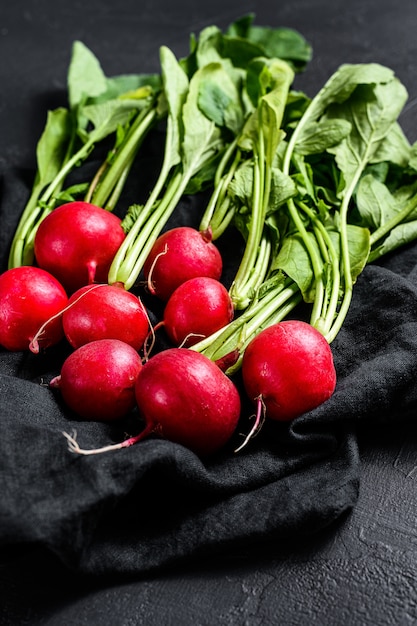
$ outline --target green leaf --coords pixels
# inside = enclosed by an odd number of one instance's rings
[[[127,74],[113,77],[106,77],[106,90],[97,96],[89,98],[89,104],[96,104],[102,101],[118,98],[139,99],[146,98],[159,92],[161,88],[161,76],[158,74]]]
[[[163,84],[163,97],[166,103],[168,117],[167,130],[167,135],[165,147],[165,160],[171,167],[181,162],[181,143],[184,131],[182,119],[182,111],[189,89],[189,82],[187,77],[172,51],[167,46],[161,46],[160,53],[161,69]]]
[[[237,20],[230,25],[226,32],[228,35],[238,38],[242,38],[260,47],[264,56],[280,58],[288,61],[299,71],[303,70],[312,57],[312,47],[302,35],[297,31],[293,29],[285,27],[272,28],[263,26],[253,25],[254,15],[250,14]]]
[[[85,44],[80,41],[75,41],[72,48],[72,54],[67,77],[68,93],[70,108],[74,109],[85,101],[89,97],[96,97],[106,92],[107,88],[107,82],[106,77],[97,58],[93,53]]]
[[[329,79],[313,100],[311,104],[312,111],[309,113],[309,117],[316,119],[323,114],[326,109],[330,104],[335,103],[340,104],[348,100],[359,85],[367,85],[374,86],[378,84],[387,84],[395,80],[394,71],[391,69],[376,63],[372,63],[364,64],[342,64]]]
[[[250,209],[252,203],[253,185],[253,163],[249,160],[243,162],[237,169],[231,182],[229,185],[228,193],[234,197],[238,198],[241,204]]]
[[[269,215],[274,212],[291,198],[295,196],[297,192],[297,189],[293,179],[289,176],[285,174],[278,168],[271,168],[271,184],[267,215]]]
[[[378,246],[373,248],[369,258],[369,262],[375,261],[377,259],[400,248],[417,239],[417,220],[413,220],[405,223],[401,223],[390,231],[386,238],[381,241]]]
[[[63,164],[72,132],[72,119],[68,109],[63,108],[59,108],[48,112],[46,124],[43,132],[38,142],[36,152],[39,183],[42,187],[51,182],[59,172]]]
[[[397,201],[390,192],[386,185],[378,180],[369,173],[361,179],[356,192],[356,203],[363,225],[373,230],[382,225],[392,217],[392,215],[399,211],[401,207]]]
[[[256,152],[261,132],[267,145],[267,153],[266,157],[268,166],[272,165],[279,144],[284,137],[284,133],[281,128],[289,91],[294,77],[293,71],[286,62],[275,59],[271,60],[264,58],[258,58],[249,65],[247,75],[247,92],[255,108],[253,112],[247,119],[239,139],[239,147],[244,150]]]
[[[417,142],[415,142],[411,147],[411,152],[409,162],[409,166],[416,171],[417,171]]]
[[[93,127],[89,134],[89,138],[97,142],[117,130],[119,126],[122,126],[129,122],[133,113],[142,107],[142,102],[135,100],[121,100],[117,99],[103,102],[102,104],[90,105],[83,107],[83,114],[86,119],[90,121]]]
[[[84,183],[79,183],[75,184],[56,194],[54,201],[55,207],[58,206],[64,202],[69,202],[83,198],[88,189],[89,183],[88,182]]]
[[[300,234],[297,233],[293,235],[285,237],[278,253],[271,265],[271,271],[281,270],[295,282],[299,287],[302,293],[305,302],[312,302],[314,299],[314,276],[310,256]],[[319,250],[315,239],[311,235],[311,244],[317,248],[317,254],[319,254]]]
[[[276,90],[285,95],[284,108],[287,102],[289,87],[294,79],[294,73],[290,66],[286,62],[279,59],[270,59],[266,57],[257,57],[248,64],[246,75],[246,87],[249,97],[256,108],[260,99],[267,94]]]
[[[408,140],[398,122],[395,122],[390,129],[384,139],[377,148],[371,162],[375,163],[386,162],[394,163],[402,168],[406,167],[409,163],[412,157],[412,149]]]
[[[200,33],[195,53],[196,63],[198,69],[212,62],[219,62],[223,59],[229,59],[233,65],[238,68],[246,69],[247,64],[254,58],[263,54],[263,48],[243,37],[229,36],[225,34],[216,26],[209,26]]]
[[[214,66],[211,64],[198,70],[193,76],[189,84],[189,89],[186,100],[182,109],[182,121],[184,132],[182,144],[182,166],[184,172],[189,172],[190,176],[194,175],[205,161],[213,156],[213,151],[216,152],[222,147],[221,135],[220,131],[213,121],[208,118],[201,110],[199,106],[199,95],[201,82],[211,78],[216,71]]]
[[[145,205],[139,204],[133,204],[129,206],[127,211],[122,221],[121,225],[125,233],[128,233],[140,215]]]
[[[376,85],[359,85],[346,103],[333,105],[329,110],[329,117],[347,120],[351,125],[351,131],[348,137],[336,146],[329,148],[329,152],[334,154],[339,168],[343,173],[347,186],[356,178],[357,172],[363,170],[367,163],[371,162],[377,153],[381,142],[387,135],[396,121],[407,97],[406,90],[398,80],[394,79],[389,82]]]
[[[369,229],[351,224],[347,224],[347,234],[349,254],[350,264],[350,274],[352,279],[352,283],[356,282],[357,278],[362,272],[368,260],[370,249],[370,234]],[[339,234],[333,231],[330,234],[332,238],[334,246],[338,254],[340,255],[340,243]]]
[[[307,95],[302,92],[291,89],[288,95],[284,114],[283,127],[293,129],[298,123],[306,111],[312,100]]]
[[[184,194],[194,195],[195,194],[205,190],[210,186],[212,186],[218,166],[220,153],[215,153],[209,158],[189,181],[184,190]]]
[[[238,85],[240,81],[233,80],[233,67],[227,71],[224,64],[216,63],[210,64],[210,72],[206,74],[200,82],[199,87],[198,104],[200,108],[208,118],[215,122],[218,127],[225,127],[232,131],[235,136],[239,133],[243,124],[245,113],[241,103],[241,95],[239,91]]]
[[[351,129],[351,123],[343,119],[322,119],[318,122],[314,122],[309,125],[301,140],[297,143],[296,152],[303,155],[316,154],[324,151],[340,143],[349,133]]]

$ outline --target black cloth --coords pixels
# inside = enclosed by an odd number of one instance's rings
[[[345,325],[332,345],[339,382],[331,400],[288,425],[266,422],[258,436],[236,455],[232,449],[250,427],[249,410],[245,411],[233,442],[212,459],[203,461],[183,447],[153,437],[125,450],[87,457],[70,454],[61,431],[77,430],[81,446],[92,447],[119,440],[140,426],[134,415],[117,425],[80,422],[72,417],[46,383],[58,371],[68,348],[63,344],[40,354],[0,352],[0,543],[6,563],[13,551],[42,547],[54,554],[69,570],[94,576],[143,573],[194,558],[213,557],[227,550],[267,544],[273,546],[275,541],[319,533],[347,514],[357,502],[361,478],[361,462],[357,438],[358,426],[365,424],[380,428],[413,419],[417,404],[415,376],[417,364],[417,246],[411,245],[390,258],[366,268],[355,285],[353,301]],[[3,139],[8,147],[1,161],[1,262],[4,270],[8,247],[33,179],[33,149],[42,124],[45,108],[65,99],[64,78],[69,55],[69,40],[78,37],[95,46],[98,57],[112,44],[108,38],[101,42],[89,31],[75,28],[76,18],[72,16],[72,28],[62,42],[55,31],[51,33],[52,46],[57,50],[60,84],[57,92],[44,96],[53,82],[54,66],[39,70],[43,83],[28,83],[27,97],[38,97],[35,107],[19,105],[14,110],[12,100],[26,84],[9,74],[10,92],[2,125]],[[320,50],[303,83],[311,94],[342,61],[379,60],[397,68],[407,77],[410,70],[400,52],[394,57],[381,46],[375,50],[369,47],[383,16],[378,3],[356,3],[363,20],[373,14],[378,22],[361,26],[370,39],[360,39],[360,32],[349,27],[353,8],[339,13],[339,3],[317,3],[318,19],[297,11],[304,3],[294,2],[275,10],[260,6],[259,23],[294,25]],[[145,37],[148,22],[180,55],[188,45],[187,33],[214,22],[223,27],[243,13],[241,3],[231,3],[227,15],[210,10],[193,20],[184,5],[181,10],[181,27],[174,36],[167,26],[160,32],[152,10],[138,31]],[[116,73],[140,67],[141,54],[134,55],[138,35],[120,12],[118,38],[126,28],[125,50],[120,48],[108,64]],[[27,42],[30,38],[30,16],[17,4],[14,12],[10,4],[9,29],[17,52],[31,65],[28,51],[17,46],[19,22]],[[194,203],[187,199],[175,216],[175,224],[189,219]],[[404,17],[389,23],[393,39],[408,25]],[[335,24],[345,35],[346,48],[337,48],[339,39],[330,35]],[[30,111],[37,123],[16,117],[21,111]],[[146,41],[137,44],[142,54],[151,37],[148,31]],[[331,39],[321,41],[323,22]],[[34,21],[45,27],[46,19],[39,13]],[[64,12],[58,23],[62,29],[69,15]],[[125,3],[126,14],[136,10],[133,3]],[[91,26],[96,23],[89,9],[86,22]],[[110,15],[100,15],[108,29]],[[412,2],[403,4],[411,16]],[[153,70],[157,65],[155,44]],[[405,113],[405,126],[412,127]],[[49,4],[42,2],[46,16]],[[102,36],[109,34],[102,25]]]

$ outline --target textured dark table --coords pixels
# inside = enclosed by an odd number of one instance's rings
[[[320,626],[411,625],[417,623],[417,506],[416,502],[417,458],[417,426],[407,422],[397,428],[363,429],[359,434],[362,470],[359,500],[352,513],[327,531],[313,537],[243,553],[139,579],[102,582],[99,586],[88,585],[70,575],[54,558],[38,549],[15,551],[0,568],[0,626],[36,625],[61,626],[121,626],[169,624],[189,626],[278,624],[285,626]],[[152,71],[156,68],[159,45],[167,44],[179,55],[186,52],[189,33],[212,23],[224,27],[243,14],[255,11],[258,24],[291,26],[303,33],[313,46],[314,57],[302,87],[312,94],[341,63],[375,61],[391,66],[408,88],[410,99],[400,121],[411,141],[417,139],[417,6],[414,0],[297,0],[285,1],[213,0],[205,4],[189,0],[98,1],[15,0],[2,7],[0,15],[0,161],[3,167],[14,167],[32,176],[35,143],[42,129],[45,108],[54,106],[65,98],[67,64],[72,40],[81,39],[95,51],[108,75],[138,70]],[[4,261],[9,233],[0,230],[0,250]],[[17,219],[21,207],[10,207]],[[21,206],[25,199],[22,188]]]

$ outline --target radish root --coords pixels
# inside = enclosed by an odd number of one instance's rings
[[[153,326],[147,310],[143,303],[141,302],[147,319],[150,331],[145,339],[143,347],[143,362],[147,362],[149,360],[150,356],[155,344],[156,340],[156,334],[155,332],[159,326],[163,323],[161,322]],[[149,339],[152,338],[152,340],[149,348]]]
[[[29,344],[29,348],[32,353],[37,354],[40,352],[39,341],[44,333],[47,326],[53,321],[61,316],[74,305],[89,292],[94,289],[103,285],[101,284],[93,284],[91,288],[82,293],[79,297],[70,304],[44,322],[38,330],[32,339]]]
[[[206,338],[205,337],[205,335],[197,333],[193,333],[191,332],[186,336],[178,347],[183,348],[183,347],[187,347],[187,342],[194,337],[202,339]]]
[[[236,453],[242,450],[252,438],[258,434],[261,429],[263,423],[265,419],[265,414],[266,408],[261,395],[256,398],[257,404],[257,408],[255,416],[255,421],[253,427],[245,438],[242,444],[237,448],[233,451]]]
[[[154,285],[152,281],[152,274],[159,257],[164,256],[166,253],[167,255],[168,247],[165,243],[164,250],[157,254],[154,259],[149,270],[147,281],[147,285],[149,292],[153,295],[155,295],[155,289]]]
[[[62,434],[64,435],[68,442],[68,447],[69,451],[75,453],[85,455],[89,455],[96,454],[117,449],[124,447],[124,442],[116,444],[112,444],[101,448],[89,449],[85,449],[81,448],[76,440],[76,431],[74,431],[72,435],[64,431]]]
[[[68,442],[68,448],[70,452],[82,455],[92,455],[125,448],[129,447],[140,441],[150,433],[152,429],[145,429],[142,432],[135,436],[130,437],[122,442],[105,446],[99,448],[85,449],[80,447],[76,439],[77,435],[75,429],[72,434],[70,434],[64,431],[62,433]]]

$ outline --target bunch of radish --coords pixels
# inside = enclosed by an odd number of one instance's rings
[[[107,284],[106,276],[113,257],[124,236],[119,218],[103,209],[85,202],[70,202],[54,210],[40,224],[34,243],[36,265],[9,269],[0,276],[0,345],[9,350],[32,350],[35,354],[65,339],[73,350],[63,364],[60,372],[50,382],[51,389],[59,389],[64,403],[82,419],[106,421],[120,419],[136,409],[146,424],[140,434],[121,443],[102,448],[83,451],[68,434],[70,449],[87,454],[129,446],[153,434],[186,446],[202,457],[223,448],[233,435],[241,415],[241,398],[237,386],[215,361],[188,348],[199,339],[209,336],[233,320],[234,310],[228,291],[221,282],[222,258],[210,235],[186,226],[168,230],[157,239],[144,267],[145,281],[150,294],[164,304],[163,318],[153,329],[146,308],[139,297],[120,284]],[[246,348],[242,365],[243,380],[247,395],[257,405],[257,419],[253,430],[259,426],[261,409],[273,420],[290,420],[324,402],[334,391],[336,379],[331,350],[324,337],[309,324],[293,320],[265,329]],[[164,328],[172,346],[153,354],[147,350],[147,342],[159,326]]]

